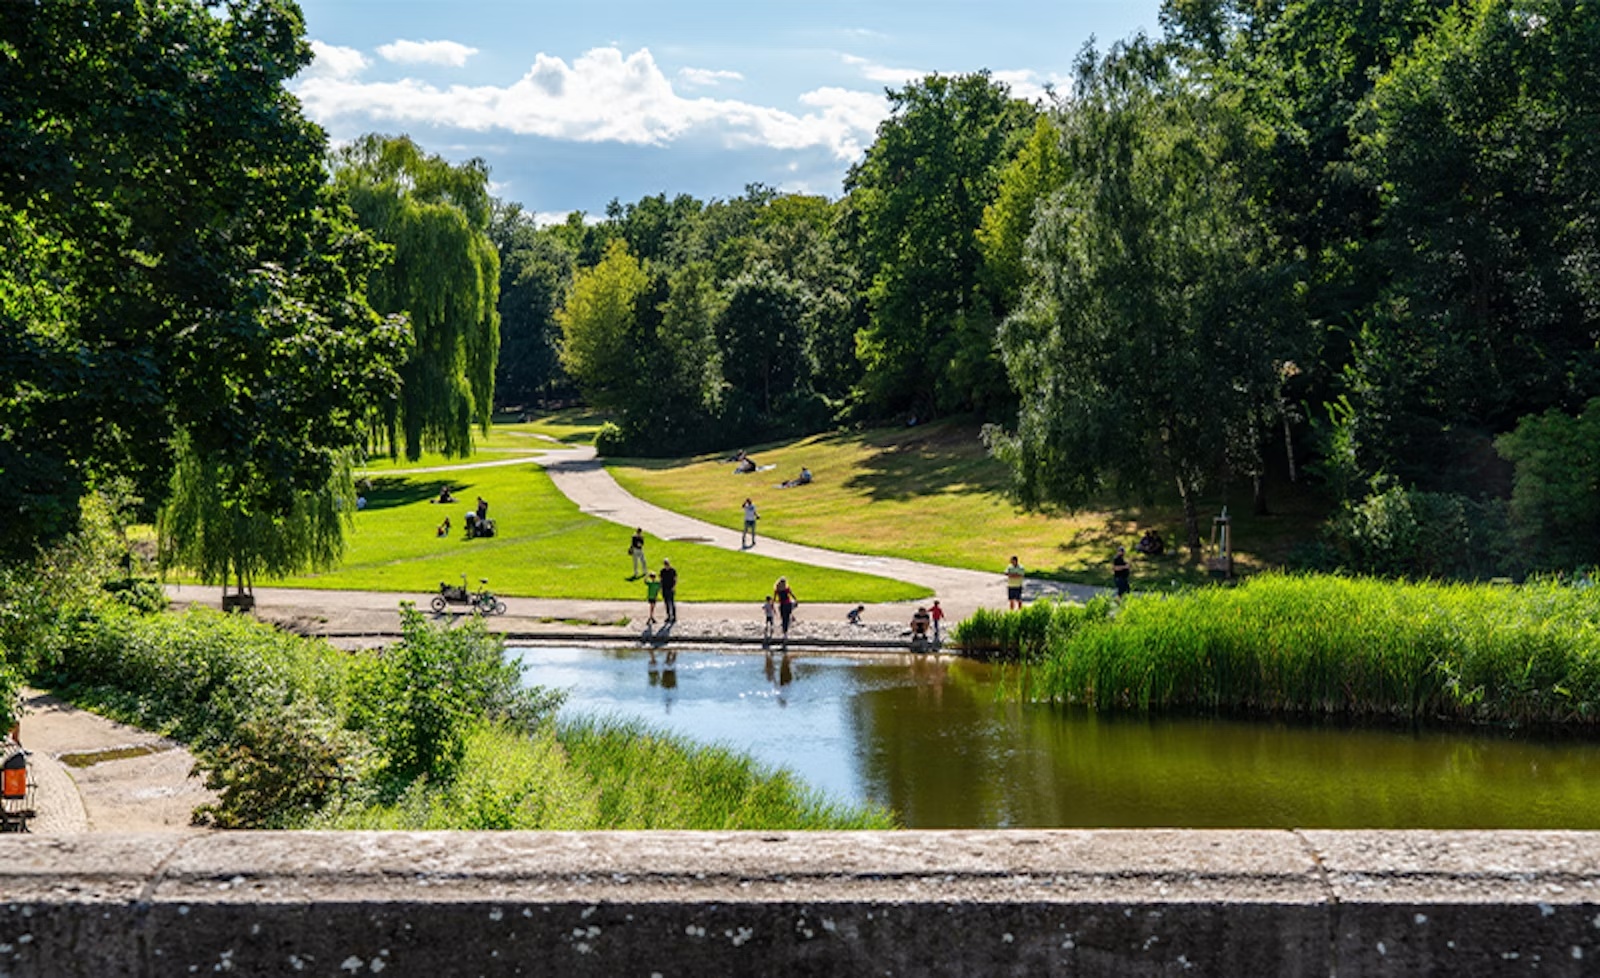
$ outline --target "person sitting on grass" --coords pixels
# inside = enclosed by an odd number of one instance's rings
[[[780,488],[788,488],[810,484],[813,478],[812,474],[808,468],[802,467],[800,474],[793,479],[784,482],[780,484]]]
[[[441,487],[439,495],[436,501],[439,504],[448,504],[456,501],[448,485]]]
[[[746,474],[755,472],[757,468],[756,464],[753,458],[749,456],[745,456],[736,464],[735,471],[738,474]]]
[[[1147,530],[1135,546],[1136,552],[1152,556],[1164,554],[1164,541],[1161,535],[1155,530]]]

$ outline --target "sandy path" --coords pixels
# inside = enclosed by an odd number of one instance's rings
[[[180,745],[161,737],[81,710],[49,694],[27,689],[21,735],[22,742],[32,753],[30,761],[37,786],[35,808],[38,814],[29,827],[35,835],[61,835],[88,832],[199,832],[189,824],[193,808],[214,798],[191,773],[194,757]],[[127,757],[110,754],[114,751],[122,753],[140,752]],[[96,754],[106,755],[106,759],[94,761]]]

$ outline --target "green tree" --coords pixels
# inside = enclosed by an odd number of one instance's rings
[[[759,266],[731,283],[715,328],[718,342],[726,355],[723,372],[730,385],[750,398],[761,416],[772,418],[776,398],[797,389],[805,380],[804,335],[805,300],[797,284],[777,274],[770,266]]]
[[[574,272],[574,253],[557,231],[539,229],[518,204],[498,204],[490,233],[501,258],[499,308],[501,345],[496,371],[496,398],[500,403],[525,405],[572,388],[560,364],[558,351],[560,330],[554,316]]]
[[[1042,115],[1036,120],[1033,133],[1017,155],[1002,171],[994,202],[985,208],[978,238],[985,257],[988,282],[1004,308],[1011,309],[1017,305],[1026,275],[1023,261],[1024,249],[1038,207],[1065,184],[1067,178],[1066,161],[1061,143],[1061,133],[1048,115]]]
[[[401,370],[401,397],[377,405],[392,453],[401,450],[413,461],[426,449],[450,455],[470,454],[474,424],[485,431],[492,417],[495,371],[500,346],[498,307],[500,259],[489,233],[492,211],[487,166],[478,158],[455,167],[441,157],[425,154],[410,138],[369,134],[334,154],[334,177],[361,221],[376,238],[392,247],[392,261],[373,275],[369,286],[373,306],[385,312],[409,315],[416,345]]]
[[[0,5],[0,346],[0,462],[18,508],[3,537],[13,559],[73,528],[81,494],[120,473],[136,481],[136,494],[157,505],[167,491],[178,431],[210,463],[259,483],[248,491],[278,515],[292,511],[298,497],[326,485],[337,453],[359,440],[361,407],[392,392],[407,336],[403,323],[378,319],[365,300],[365,279],[379,255],[326,184],[326,136],[303,117],[283,84],[311,59],[297,7],[283,0],[238,0],[224,10],[189,0],[149,4],[120,0],[46,1]]]
[[[1382,469],[1411,483],[1476,493],[1502,487],[1488,442],[1522,417],[1554,408],[1573,413],[1600,391],[1600,258],[1600,226],[1594,219],[1593,189],[1600,177],[1600,9],[1592,4],[1484,2],[1450,13],[1375,85],[1359,156],[1363,176],[1382,201],[1378,234],[1370,250],[1391,275],[1372,303],[1354,350],[1349,382],[1369,471]]]
[[[603,259],[593,267],[576,272],[564,302],[555,317],[562,331],[561,363],[593,405],[625,411],[638,384],[637,307],[650,286],[650,276],[624,240],[616,239],[607,246]]]
[[[1061,111],[1069,177],[1060,194],[1039,209],[1028,252],[1029,279],[1021,306],[1001,329],[1001,351],[1021,403],[1015,435],[993,435],[996,451],[1012,465],[1023,502],[1085,505],[1107,490],[1148,491],[1157,477],[1172,479],[1183,502],[1188,546],[1199,553],[1198,494],[1221,470],[1230,433],[1259,438],[1250,420],[1276,389],[1276,372],[1296,331],[1286,294],[1289,283],[1272,260],[1270,243],[1250,214],[1240,171],[1250,138],[1237,113],[1208,100],[1155,49],[1137,42],[1097,61],[1091,52],[1082,57],[1072,98]]]
[[[1554,409],[1522,419],[1514,430],[1497,438],[1495,447],[1514,467],[1514,485],[1511,501],[1512,525],[1532,567],[1568,569],[1600,564],[1600,398],[1595,398],[1575,418]]]
[[[847,177],[850,232],[869,280],[869,324],[857,335],[865,398],[874,411],[887,412],[912,408],[924,414],[980,408],[1003,402],[1008,396],[994,347],[994,325],[1003,311],[983,283],[984,260],[977,234],[986,208],[996,197],[1000,171],[1033,121],[1035,110],[986,73],[949,77],[934,75],[889,93],[892,115],[878,129],[877,139]]]

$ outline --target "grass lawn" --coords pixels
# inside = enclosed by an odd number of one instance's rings
[[[412,461],[402,457],[397,460],[381,455],[370,458],[361,470],[372,474],[420,468],[431,468],[526,455],[530,456],[561,446],[552,443],[590,444],[606,417],[587,409],[568,409],[548,414],[530,417],[528,421],[497,421],[486,436],[474,430],[474,454],[466,458],[450,458],[435,452],[424,452],[418,460]]]
[[[976,425],[938,422],[918,427],[829,434],[749,449],[757,462],[775,469],[737,476],[721,455],[672,460],[610,459],[607,468],[629,492],[663,507],[727,525],[737,525],[742,499],[751,496],[761,512],[761,532],[773,538],[847,551],[900,557],[999,573],[1012,553],[1035,575],[1096,584],[1110,584],[1109,560],[1116,544],[1128,545],[1135,581],[1147,588],[1205,580],[1204,568],[1178,552],[1183,513],[1174,493],[1149,505],[1111,505],[1074,514],[1024,513],[1004,496],[1008,475],[980,443]],[[1237,570],[1244,574],[1279,564],[1296,542],[1310,538],[1325,511],[1302,491],[1272,499],[1277,516],[1252,517],[1248,487],[1238,487],[1230,500]],[[1132,553],[1132,546],[1147,527],[1160,530],[1168,543],[1167,555],[1153,559]],[[797,474],[802,465],[811,467],[816,480],[809,486],[781,489],[776,484]],[[1218,496],[1202,503],[1203,536],[1224,502]]]
[[[342,567],[322,574],[258,582],[269,585],[416,593],[419,599],[436,592],[441,581],[456,584],[464,572],[473,586],[483,577],[498,594],[555,598],[643,599],[644,583],[628,580],[632,561],[626,552],[631,530],[585,515],[556,488],[544,472],[532,463],[411,476],[372,476],[365,509],[358,514]],[[779,575],[789,576],[809,601],[877,601],[912,600],[927,595],[926,589],[869,575],[827,570],[683,542],[667,543],[647,535],[646,552],[653,568],[667,556],[680,571],[679,596],[684,601],[747,601],[757,605]],[[499,532],[495,538],[467,540],[462,536],[462,517],[480,495],[487,499]],[[433,502],[442,481],[449,481],[459,502],[440,506]],[[448,516],[453,528],[449,537],[436,537],[435,528]]]

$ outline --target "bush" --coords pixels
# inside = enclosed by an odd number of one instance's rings
[[[335,721],[306,703],[268,713],[264,712],[243,722],[227,742],[197,751],[196,771],[203,772],[205,787],[218,793],[218,802],[202,806],[194,812],[194,823],[221,828],[281,829],[299,827],[322,810],[359,777],[359,760],[365,752],[364,744],[348,731],[339,729]]]
[[[1568,417],[1555,410],[1522,419],[1514,431],[1497,439],[1496,448],[1514,467],[1511,512],[1513,529],[1521,545],[1538,556],[1537,565],[1544,569],[1568,569],[1600,562],[1600,438],[1600,397],[1590,401],[1578,417]]]
[[[1033,661],[1042,657],[1054,643],[1066,640],[1087,622],[1105,620],[1114,605],[1109,597],[1100,596],[1083,605],[1061,603],[1047,599],[1036,601],[1020,610],[1004,612],[980,609],[956,625],[952,633],[953,642],[968,656],[981,659]]]
[[[1476,500],[1457,495],[1425,492],[1394,485],[1343,507],[1323,531],[1326,548],[1314,564],[1303,559],[1315,551],[1301,550],[1301,568],[1328,569],[1329,557],[1336,554],[1336,568],[1360,574],[1448,579],[1453,578],[1478,579],[1496,576],[1520,576],[1522,569],[1512,548],[1505,504],[1496,500]]]
[[[606,421],[601,426],[594,437],[594,443],[597,454],[604,456],[622,456],[628,454],[628,442],[621,427],[612,421]]]

